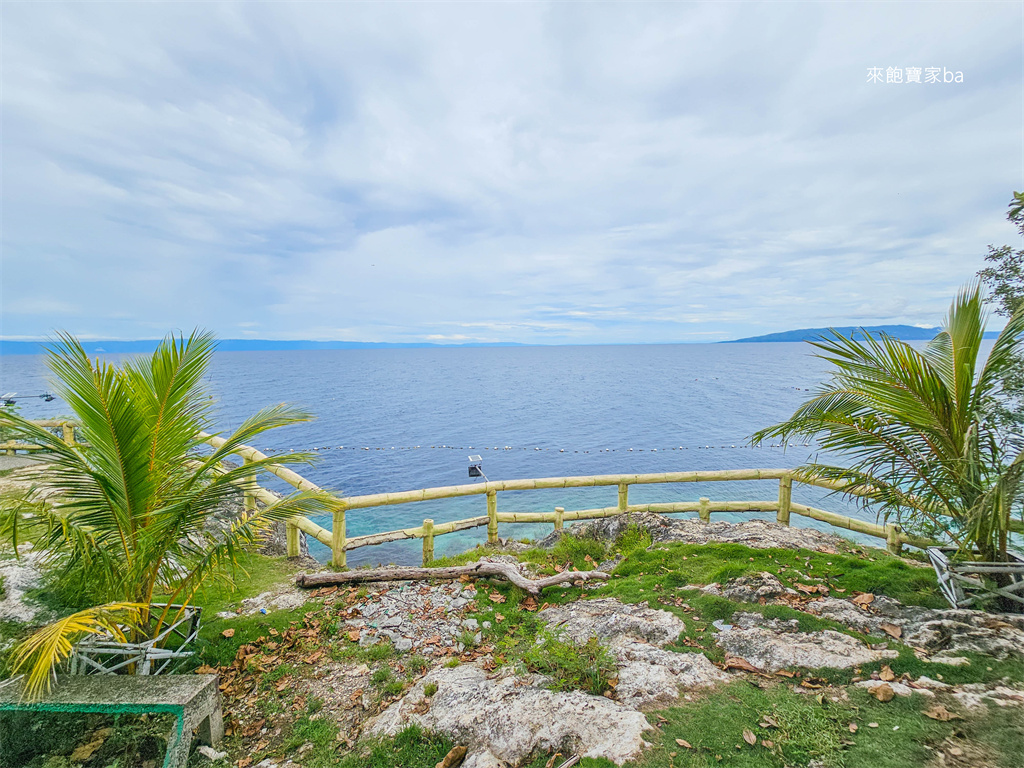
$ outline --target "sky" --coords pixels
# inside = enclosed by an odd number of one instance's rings
[[[795,328],[900,323],[937,326],[956,289],[981,268],[988,244],[1020,244],[1005,215],[1013,191],[1024,189],[1024,4],[1019,2],[405,3],[278,2],[62,3],[0,2],[1,251],[0,338],[38,340],[61,328],[85,339],[148,339],[199,326],[226,338],[567,344],[716,341]],[[941,82],[924,82],[934,67]]]

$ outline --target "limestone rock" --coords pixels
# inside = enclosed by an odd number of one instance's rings
[[[812,529],[786,526],[763,520],[752,520],[734,524],[722,521],[705,523],[695,519],[674,519],[651,513],[630,513],[607,518],[577,523],[565,530],[578,537],[615,540],[633,523],[650,533],[653,542],[682,542],[698,544],[713,542],[733,542],[756,548],[775,548],[825,550],[835,550],[849,543],[841,537]],[[537,541],[537,546],[549,548],[554,546],[562,532],[558,531]]]
[[[952,695],[965,709],[986,711],[989,705],[1004,707],[1010,706],[1024,707],[1024,691],[1019,686],[1016,688],[1005,685],[1000,685],[989,687],[984,683],[962,685]]]
[[[930,697],[935,697],[935,692],[926,688],[914,688],[901,682],[891,681],[887,683],[882,681],[874,680],[866,680],[855,683],[855,687],[867,689],[870,694],[883,685],[888,685],[896,696],[904,697],[908,697],[914,694]]]
[[[617,699],[630,707],[638,709],[654,708],[673,704],[679,697],[679,690],[710,687],[728,680],[729,676],[717,668],[702,653],[679,653],[663,650],[641,642],[629,641],[615,646],[613,650],[619,667],[617,686],[615,690]]]
[[[773,600],[788,592],[795,594],[794,590],[787,589],[776,576],[768,572],[763,572],[759,574],[740,577],[729,582],[726,586],[715,591],[705,589],[704,591],[710,593],[717,593],[736,602],[757,603],[762,600],[768,601]]]
[[[535,678],[511,676],[493,679],[482,669],[472,664],[452,668],[437,668],[420,680],[403,699],[393,704],[367,725],[365,732],[374,735],[394,735],[414,723],[429,731],[444,733],[457,743],[467,745],[470,751],[462,768],[498,768],[504,764],[519,765],[535,751],[577,753],[585,757],[603,757],[619,765],[638,757],[644,748],[643,733],[651,728],[644,715],[603,697],[596,697],[578,691],[554,692],[538,686]],[[431,683],[438,687],[430,698],[424,696],[424,686]]]
[[[805,633],[798,631],[797,621],[766,620],[759,614],[741,613],[734,616],[734,627],[715,636],[716,643],[730,655],[743,658],[755,666],[768,672],[774,672],[787,667],[820,668],[847,668],[897,656],[897,652],[888,650],[874,651],[850,636],[831,630]]]
[[[961,610],[939,611],[937,617],[913,627],[909,632],[905,632],[903,640],[909,645],[931,652],[941,651],[946,654],[968,652],[975,652],[1003,659],[1010,655],[1024,655],[1024,616],[997,616],[975,611]]]
[[[596,636],[604,645],[613,646],[620,641],[638,640],[658,645],[662,645],[675,641],[685,628],[684,622],[669,612],[650,608],[645,604],[625,604],[614,598],[578,601],[565,605],[554,606],[541,611],[538,615],[551,629],[562,633],[575,642],[581,644]]]

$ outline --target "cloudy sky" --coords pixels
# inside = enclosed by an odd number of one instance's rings
[[[1020,242],[1004,215],[1013,189],[1024,189],[1024,7],[1020,2],[754,3],[56,3],[4,1],[2,13],[2,337],[37,338],[63,328],[86,338],[155,338],[172,329],[211,328],[223,338],[560,343],[711,341],[800,327],[880,323],[937,324],[954,290],[982,266],[987,244]],[[887,69],[921,68],[921,83],[885,83]],[[926,68],[938,68],[963,73],[960,83],[926,83]],[[879,67],[882,82],[869,82],[870,67]]]

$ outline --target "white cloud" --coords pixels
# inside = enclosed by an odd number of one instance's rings
[[[1002,215],[1021,168],[1020,6],[980,3],[919,5],[547,4],[476,5],[294,4],[3,4],[3,335],[42,336],[55,327],[122,338],[202,325],[230,335],[404,341],[465,335],[465,340],[564,342],[707,340],[799,327],[878,322],[937,323],[955,288],[976,272],[989,242],[1007,242],[1014,234]],[[868,66],[944,66],[965,71],[963,85],[867,85]]]

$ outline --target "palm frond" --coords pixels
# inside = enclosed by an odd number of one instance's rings
[[[71,654],[75,642],[88,635],[108,634],[117,642],[127,642],[123,627],[138,628],[140,621],[140,613],[144,606],[132,603],[113,603],[77,612],[38,630],[16,647],[11,660],[12,673],[16,674],[27,668],[27,674],[22,695],[29,699],[38,699],[50,689],[52,670]]]

